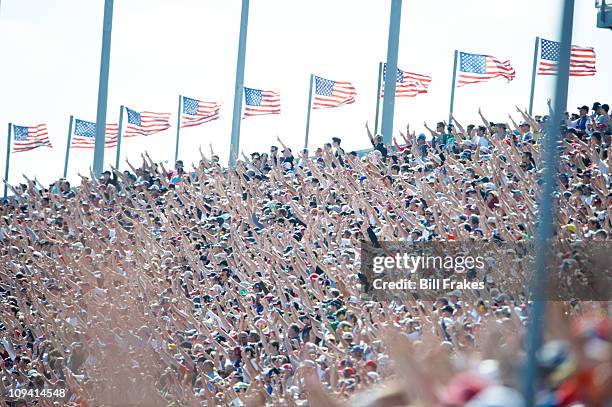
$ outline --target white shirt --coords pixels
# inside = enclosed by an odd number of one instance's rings
[[[490,143],[489,144],[489,140],[486,137],[482,136],[483,137],[476,135],[472,138],[472,142],[475,144],[480,144],[481,147],[488,147]]]

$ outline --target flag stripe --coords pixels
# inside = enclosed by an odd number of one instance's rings
[[[128,122],[124,136],[124,137],[147,136],[166,130],[171,127],[169,120],[170,116],[170,113],[160,113],[145,111],[139,113],[126,107],[128,114]]]
[[[71,141],[71,148],[87,149],[91,149],[95,148],[95,128],[96,124],[94,122],[90,122],[78,119],[75,119],[73,133]],[[107,124],[105,128],[105,148],[111,148],[116,147],[118,135],[118,125],[116,124]]]
[[[593,48],[583,47],[572,45],[570,52],[570,76],[594,76],[596,73],[596,55]],[[558,75],[558,66],[560,55],[560,43],[544,39],[540,39],[540,59],[538,67],[538,75]]]
[[[262,90],[244,87],[245,97],[245,106],[244,117],[249,117],[270,114],[280,114],[281,110],[281,103],[280,94],[278,91],[270,90]]]
[[[220,117],[220,108],[221,104],[217,102],[207,101],[202,101],[195,99],[183,97],[183,102],[180,127],[184,128],[197,126],[217,119]]]
[[[332,108],[354,103],[357,92],[351,82],[345,81],[335,81],[316,76],[315,77],[315,94],[312,106],[313,109],[328,108]]]
[[[458,79],[458,87],[486,81],[499,77],[505,78],[509,82],[515,78],[516,74],[509,60],[501,61],[492,56],[484,55],[472,54],[460,52],[460,63]]]
[[[183,121],[181,122],[181,126],[182,128],[191,127],[197,126],[217,119],[221,116],[218,113],[213,115],[206,117],[201,118],[197,120]]]
[[[419,94],[424,94],[428,92],[428,88],[431,82],[431,76],[408,72],[398,69],[396,77],[396,90],[395,97],[415,97]],[[386,77],[386,62],[384,65],[384,69],[383,84]],[[384,86],[381,87],[381,97],[384,97]]]
[[[45,124],[40,124],[36,126],[13,126],[14,141],[13,152],[23,152],[32,150],[39,147],[48,147],[52,148],[52,145],[48,137],[48,132]]]

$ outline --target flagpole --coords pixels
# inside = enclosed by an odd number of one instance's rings
[[[533,65],[532,72],[531,85],[528,114],[531,116],[533,112],[533,105],[535,89],[536,73],[537,68],[538,52],[539,45],[540,41],[540,37],[536,37],[535,41],[534,52]]]
[[[382,84],[383,66],[383,62],[379,62],[378,79],[377,85],[376,104],[375,120],[374,125],[374,130],[375,134],[378,134],[379,115],[380,111],[381,90]]]
[[[124,107],[122,104],[120,107],[120,112],[118,125],[117,146],[116,156],[115,167],[117,171],[119,170],[120,162],[120,154],[121,148],[122,134]]]
[[[307,149],[308,147],[309,134],[312,105],[312,94],[313,90],[314,74],[311,74],[310,77],[309,91],[308,102],[308,106],[306,122],[306,129],[305,134],[304,149]]]
[[[179,95],[178,102],[177,122],[176,141],[175,156],[174,160],[175,162],[178,160],[179,148],[180,131],[181,117],[181,107],[182,97],[183,96]]]
[[[229,161],[231,166],[235,167],[235,160],[238,155],[239,149],[240,131],[243,94],[244,77],[246,50],[246,46],[248,22],[249,0],[242,0],[241,18],[237,62],[234,99],[230,153]]]
[[[402,4],[402,0],[392,0],[390,16],[386,66],[387,70],[395,76],[397,72],[398,53]],[[391,144],[393,133],[394,107],[395,102],[396,80],[385,81],[384,88],[383,110],[382,117],[381,132],[383,136],[383,142],[388,145]]]
[[[457,62],[458,60],[458,50],[455,50],[454,55],[453,73],[452,80],[451,88],[450,105],[448,122],[449,126],[452,122],[452,117],[454,106],[454,102],[456,83]]]
[[[556,82],[553,110],[542,142],[543,182],[539,202],[539,209],[535,247],[536,254],[534,276],[530,292],[533,302],[527,326],[526,355],[522,377],[523,395],[525,407],[531,407],[535,405],[534,399],[538,378],[537,354],[542,343],[542,334],[546,308],[547,276],[549,269],[549,258],[554,256],[552,245],[552,241],[555,228],[555,216],[554,195],[557,191],[556,181],[557,177],[558,148],[557,143],[561,136],[558,124],[562,121],[562,116],[567,106],[568,88],[570,69],[571,46],[574,14],[574,0],[565,0],[561,28],[558,71]]]
[[[67,141],[65,157],[65,160],[63,172],[63,178],[66,178],[68,166],[70,149],[71,145],[71,141],[73,125],[74,116],[72,115],[70,116],[69,125],[68,136]]]
[[[8,127],[7,145],[6,154],[5,173],[4,180],[5,178],[4,187],[4,197],[5,201],[7,199],[8,189],[9,173],[10,157],[11,137],[12,127],[12,123],[8,123]]]
[[[105,0],[102,43],[99,83],[96,124],[95,144],[93,166],[94,173],[99,177],[103,171],[104,163],[105,134],[108,92],[108,86],[112,27],[113,5],[113,0]]]

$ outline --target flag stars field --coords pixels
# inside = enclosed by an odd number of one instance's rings
[[[461,53],[461,70],[465,72],[469,72],[483,74],[486,72],[486,55],[480,55]]]

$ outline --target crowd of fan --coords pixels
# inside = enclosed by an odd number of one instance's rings
[[[520,369],[524,359],[524,333],[532,302],[507,294],[493,282],[511,270],[508,264],[491,265],[492,282],[476,299],[456,290],[433,301],[374,301],[362,292],[360,241],[403,241],[407,242],[481,240],[510,242],[529,241],[535,233],[541,176],[541,144],[547,117],[532,117],[517,107],[520,123],[490,123],[479,111],[483,124],[464,127],[455,119],[419,136],[409,129],[387,146],[365,126],[374,149],[362,155],[344,152],[339,137],[311,154],[304,150],[296,156],[281,141],[268,152],[244,155],[233,170],[222,166],[212,151],[189,171],[179,162],[169,171],[143,153],[142,165],[130,165],[127,171],[108,170],[101,178],[82,176],[77,188],[62,179],[46,188],[35,179],[10,187],[15,195],[0,206],[0,398],[12,406],[37,405],[222,406],[521,406]],[[610,406],[612,383],[612,341],[608,302],[571,301],[550,303],[544,346],[538,354],[538,406]],[[607,105],[580,106],[578,115],[566,116],[559,146],[559,191],[556,197],[556,236],[573,241],[608,241],[612,239],[611,121]],[[35,397],[32,389],[67,389],[64,398]]]

